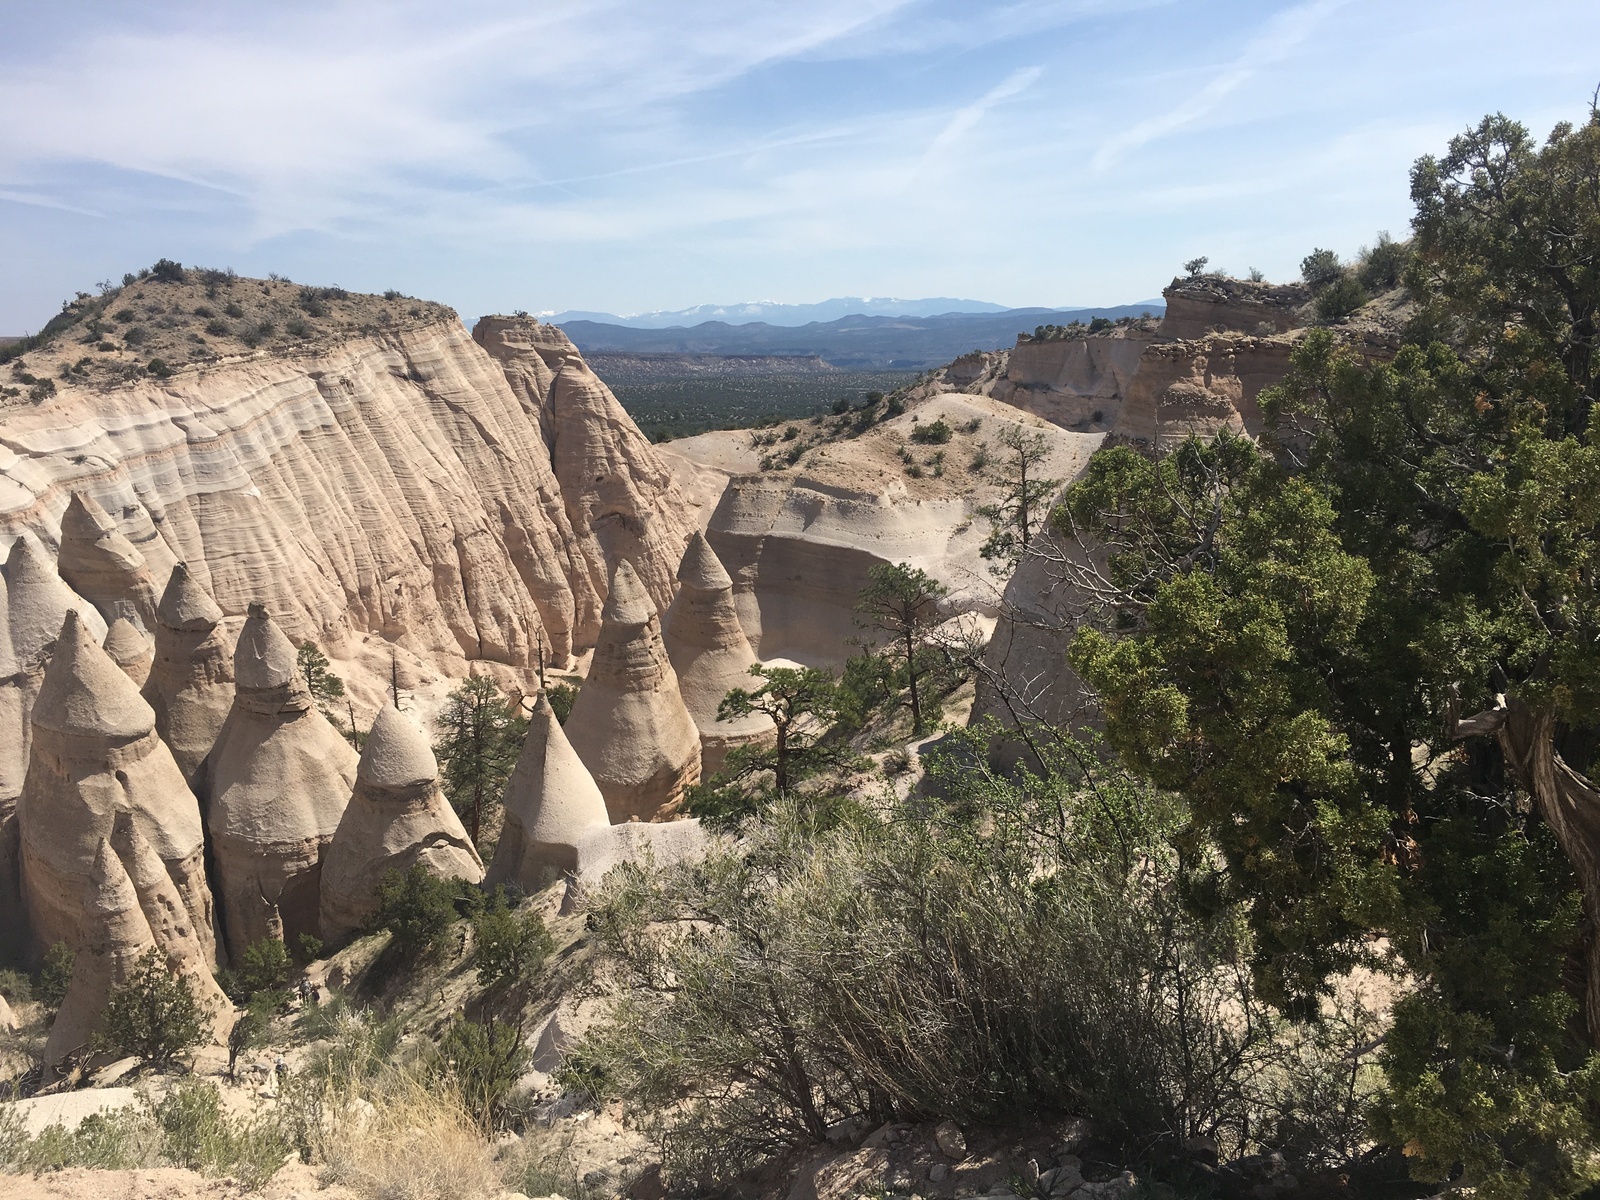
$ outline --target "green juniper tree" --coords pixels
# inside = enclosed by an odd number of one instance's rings
[[[947,593],[945,586],[922,570],[906,564],[879,563],[869,570],[869,584],[859,592],[856,608],[859,626],[886,635],[888,656],[896,660],[903,677],[912,719],[913,737],[920,737],[925,732],[926,684],[937,668],[937,652],[925,644],[930,633],[943,621],[939,605]]]
[[[1196,906],[1242,900],[1251,916],[1257,981],[1283,1007],[1311,1016],[1332,975],[1362,960],[1374,934],[1385,935],[1420,982],[1397,1006],[1383,1056],[1388,1090],[1374,1111],[1374,1130],[1405,1151],[1420,1179],[1476,1186],[1478,1196],[1573,1196],[1600,1177],[1600,935],[1600,792],[1591,781],[1600,742],[1600,433],[1594,409],[1596,314],[1600,309],[1600,113],[1578,127],[1561,125],[1541,147],[1516,123],[1492,116],[1413,170],[1414,231],[1406,280],[1419,309],[1406,344],[1389,363],[1365,362],[1323,330],[1303,339],[1286,382],[1263,397],[1276,455],[1227,436],[1208,446],[1192,441],[1158,462],[1117,447],[1098,453],[1055,517],[1062,533],[1090,535],[1103,549],[1108,618],[1076,636],[1070,660],[1103,697],[1107,737],[1126,763],[1189,802],[1192,826],[1179,845],[1215,844],[1223,870],[1195,854],[1186,887]]]
[[[474,844],[479,842],[485,814],[499,803],[528,727],[519,703],[504,696],[492,678],[474,676],[462,682],[450,695],[436,722],[442,734],[434,748],[443,766],[442,787],[458,813],[463,816]]]

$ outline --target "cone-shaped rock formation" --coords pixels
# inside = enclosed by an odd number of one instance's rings
[[[709,777],[719,769],[729,751],[740,745],[772,741],[776,731],[771,719],[761,714],[719,722],[717,709],[730,690],[755,686],[748,668],[758,660],[740,625],[733,598],[732,580],[699,530],[691,537],[678,572],[680,588],[663,622],[663,639],[678,679],[680,692],[701,736],[702,776]]]
[[[103,645],[108,655],[132,680],[137,687],[143,685],[149,676],[153,660],[153,649],[148,639],[132,622],[123,617],[118,617],[111,625]]]
[[[437,762],[421,730],[391,705],[386,705],[379,713],[362,748],[353,793],[324,856],[320,885],[322,937],[330,942],[362,927],[375,910],[374,890],[388,870],[404,871],[419,863],[441,878],[480,882],[484,873],[482,861],[439,786]]]
[[[678,690],[678,682],[661,637],[658,612],[629,562],[623,561],[613,575],[590,671],[567,722],[568,738],[604,795],[612,823],[669,816],[681,799],[683,791],[700,779],[699,734]]]
[[[23,672],[40,669],[68,611],[77,611],[95,641],[103,640],[108,625],[93,605],[73,591],[60,577],[46,555],[28,535],[21,535],[12,545],[5,567],[12,646]]]
[[[233,658],[222,628],[223,613],[182,562],[174,566],[156,613],[154,658],[142,693],[155,712],[157,731],[170,747],[185,778],[198,788],[199,768],[215,742],[233,704]]]
[[[317,709],[298,667],[295,647],[259,604],[252,604],[234,654],[235,697],[231,710],[201,771],[228,949],[235,955],[262,938],[281,935],[292,945],[302,932],[320,937],[320,875],[323,853],[339,824],[355,780],[358,755]]]
[[[141,630],[150,630],[154,622],[158,591],[142,554],[118,529],[115,522],[96,500],[82,492],[74,492],[62,517],[58,569],[62,578],[77,592],[92,602],[109,623],[120,617],[131,620]]]
[[[605,800],[591,775],[570,744],[544,693],[538,694],[526,737],[504,794],[504,825],[487,877],[489,884],[512,883],[530,893],[546,885],[557,875],[578,869],[577,845],[581,837],[591,829],[610,825]]]
[[[79,905],[83,918],[69,989],[46,1042],[45,1062],[53,1067],[88,1043],[99,1025],[113,989],[126,982],[141,956],[153,947],[159,950],[169,969],[185,978],[197,999],[207,1011],[213,1040],[224,1039],[233,1013],[206,960],[204,950],[175,887],[155,851],[143,837],[131,812],[118,813],[110,838],[101,840],[95,848]]]
[[[205,961],[215,962],[212,898],[205,878],[202,827],[198,803],[184,782],[171,753],[155,732],[153,712],[125,673],[105,653],[75,612],[68,612],[33,710],[34,733],[27,776],[17,809],[22,889],[35,951],[61,940],[76,948],[89,927],[84,903],[100,844],[111,836],[119,814],[128,814],[140,838],[152,849],[174,889],[176,901]]]

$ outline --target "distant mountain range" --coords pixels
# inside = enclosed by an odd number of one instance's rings
[[[551,322],[560,325],[582,351],[650,354],[818,356],[836,368],[918,370],[943,364],[969,351],[1013,346],[1017,334],[1041,325],[1164,313],[1164,301],[1152,300],[1130,305],[1069,309],[1028,308],[915,316],[905,315],[850,314],[837,319],[793,325],[767,321],[731,322],[726,320],[706,321],[691,326],[639,327],[559,313]]]
[[[838,297],[811,304],[786,304],[773,301],[753,301],[724,305],[707,304],[676,311],[661,310],[624,316],[575,310],[540,316],[543,320],[560,325],[580,320],[645,329],[691,326],[712,320],[734,325],[755,322],[788,327],[835,320],[856,315],[925,317],[953,313],[995,313],[1007,311],[1003,305],[982,301],[942,297],[918,299],[883,297]]]

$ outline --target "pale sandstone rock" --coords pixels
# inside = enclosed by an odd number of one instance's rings
[[[693,524],[692,509],[660,455],[641,434],[609,389],[594,375],[563,331],[528,318],[485,317],[474,326],[473,337],[499,362],[524,411],[538,420],[573,537],[573,548],[582,554],[593,586],[588,596],[576,596],[574,639],[581,646],[594,644],[606,582],[621,560],[632,563],[660,610],[669,605],[674,591],[673,572]]]
[[[548,884],[555,876],[578,869],[578,843],[589,830],[609,827],[609,816],[604,798],[589,771],[573,749],[544,694],[538,693],[522,748],[504,794],[504,827],[487,875],[488,884],[513,883],[529,894]]]
[[[332,942],[363,927],[376,909],[375,891],[386,872],[422,865],[439,878],[480,882],[484,873],[482,861],[440,788],[436,760],[420,728],[389,704],[379,712],[363,746],[351,799],[326,850],[320,881],[322,938]]]
[[[662,641],[657,610],[630,564],[624,560],[613,575],[591,668],[567,721],[568,739],[599,787],[613,823],[666,817],[676,810],[684,790],[700,778],[699,734],[679,692],[676,677]]]
[[[163,954],[170,969],[186,978],[199,1001],[207,1008],[213,1041],[225,1037],[233,1012],[201,955],[191,929],[187,938],[182,935],[183,909],[171,881],[147,844],[140,849],[134,821],[123,826],[134,831],[131,844],[139,877],[155,889],[142,895],[129,870],[110,840],[102,839],[95,849],[79,906],[83,923],[77,940],[71,982],[46,1042],[44,1059],[53,1068],[69,1055],[83,1050],[98,1027],[113,989],[127,981],[139,959],[153,947]],[[151,911],[158,913],[158,926],[151,927]]]
[[[207,820],[229,953],[237,954],[264,937],[281,936],[292,945],[301,933],[320,937],[320,874],[324,853],[339,824],[355,781],[358,754],[317,710],[298,668],[295,647],[260,604],[252,604],[234,654],[235,695],[233,706],[201,771],[208,802]]]
[[[713,776],[733,748],[772,742],[777,732],[770,718],[758,713],[740,719],[718,720],[718,707],[732,688],[752,689],[760,684],[748,671],[758,659],[740,625],[733,598],[731,578],[699,530],[694,531],[678,572],[679,590],[663,621],[663,639],[678,679],[680,692],[701,736],[702,776]]]
[[[186,779],[198,790],[200,769],[229,713],[234,699],[233,658],[222,624],[223,613],[183,562],[174,565],[156,613],[154,657],[142,693],[154,711],[157,731],[167,743]]]
[[[649,863],[657,869],[702,858],[712,843],[712,837],[697,818],[655,823],[635,822],[592,828],[579,838],[577,848],[577,867],[572,879],[578,886],[592,886],[601,882],[610,870],[624,863]]]
[[[1218,332],[1285,333],[1299,325],[1298,309],[1311,299],[1310,289],[1300,284],[1278,285],[1209,274],[1195,277],[1175,278],[1162,294],[1167,305],[1159,328],[1163,338],[1198,339]]]
[[[124,617],[118,617],[112,623],[103,645],[108,655],[130,678],[138,686],[142,686],[149,676],[153,661],[153,648],[150,642],[131,621]]]
[[[101,505],[85,492],[73,492],[61,520],[61,536],[57,567],[62,578],[80,594],[92,602],[109,623],[121,617],[130,620],[143,632],[153,628],[158,590],[142,554],[120,530]]]
[[[468,657],[528,668],[544,653],[556,664],[569,662],[580,627],[592,643],[608,574],[599,531],[639,526],[639,538],[618,537],[667,589],[685,534],[650,510],[670,497],[670,481],[649,469],[654,452],[618,408],[600,437],[619,439],[618,464],[643,464],[619,501],[608,483],[575,477],[574,486],[607,493],[605,501],[563,496],[540,415],[523,408],[501,364],[453,320],[318,343],[305,354],[218,364],[107,389],[66,386],[44,404],[6,410],[0,420],[13,461],[0,494],[0,532],[53,538],[70,493],[88,487],[158,580],[181,558],[228,614],[241,614],[251,599],[267,602],[293,637],[333,646],[346,634],[377,634],[459,673]],[[566,441],[579,446],[586,409],[562,405]],[[575,531],[566,513],[570,502],[590,523]],[[58,610],[42,626],[45,643],[61,624]]]
[[[0,574],[0,954],[14,956],[20,950],[24,923],[19,884],[18,837],[15,814],[26,773],[28,736],[23,680],[11,643],[7,595],[4,577]]]
[[[58,941],[79,947],[86,925],[83,905],[101,843],[112,837],[119,814],[130,814],[139,835],[160,861],[206,962],[216,961],[212,900],[205,876],[200,811],[167,747],[154,732],[154,715],[133,683],[98,645],[76,613],[68,613],[34,708],[29,770],[17,808],[21,887],[35,953]]]
[[[97,642],[103,639],[108,628],[104,619],[91,603],[74,592],[60,577],[46,555],[29,535],[21,535],[12,545],[5,567],[12,646],[21,669],[26,672],[41,671],[68,611],[76,611],[90,634]]]

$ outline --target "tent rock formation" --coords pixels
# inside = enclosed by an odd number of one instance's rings
[[[57,566],[62,578],[80,594],[92,602],[109,623],[121,617],[132,621],[142,632],[152,629],[157,603],[156,585],[142,554],[122,533],[104,508],[84,492],[73,492],[61,522],[61,539]]]
[[[375,888],[389,870],[405,871],[420,863],[438,877],[477,883],[483,879],[483,863],[439,786],[437,762],[420,729],[391,705],[384,705],[368,734],[359,761],[353,793],[324,856],[320,887],[322,938],[331,942],[363,927],[375,910]]]
[[[94,927],[88,905],[101,845],[111,838],[119,821],[133,822],[121,837],[131,845],[144,845],[162,866],[156,874],[167,881],[158,903],[182,908],[164,920],[188,929],[203,962],[216,962],[212,899],[205,875],[202,824],[197,801],[184,782],[171,753],[155,732],[153,713],[132,682],[97,643],[75,612],[68,612],[33,711],[34,733],[27,776],[17,808],[22,889],[35,954],[59,940],[77,948]]]
[[[155,712],[157,731],[171,748],[178,765],[193,787],[198,781],[199,768],[211,750],[234,702],[234,664],[222,628],[223,613],[184,563],[174,565],[156,613],[154,658],[142,693]]]
[[[138,686],[142,686],[148,678],[153,660],[153,650],[150,643],[134,624],[125,617],[118,617],[112,623],[103,645],[108,655],[129,677]]]
[[[281,937],[292,946],[302,933],[320,937],[320,875],[324,853],[339,824],[355,781],[357,754],[315,706],[298,666],[296,649],[260,604],[252,604],[234,654],[235,694],[232,708],[202,769],[201,776],[228,950],[235,955],[262,938]]]
[[[739,746],[773,741],[776,731],[771,719],[760,713],[730,720],[718,720],[718,708],[730,690],[755,686],[748,668],[758,660],[741,627],[734,602],[732,580],[699,530],[691,538],[677,573],[680,588],[663,621],[663,640],[678,678],[680,693],[701,735],[702,777],[710,777],[720,768],[729,751]]]
[[[619,563],[612,580],[589,673],[566,724],[568,739],[598,785],[613,823],[670,816],[680,802],[685,789],[700,780],[700,736],[678,690],[678,682],[661,637],[658,613],[630,563]]]
[[[513,883],[529,894],[546,885],[554,876],[578,869],[578,844],[589,830],[610,827],[606,802],[589,771],[573,749],[544,693],[537,696],[524,743],[504,794],[504,826],[486,879],[490,884]]]

